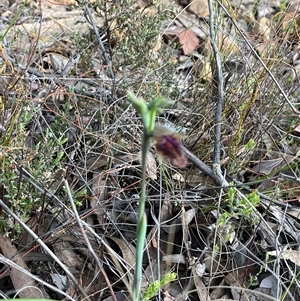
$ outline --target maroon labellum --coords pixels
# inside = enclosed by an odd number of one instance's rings
[[[169,162],[180,168],[185,168],[188,162],[186,156],[181,147],[180,140],[180,136],[170,129],[162,125],[156,125],[153,134],[153,138],[157,152],[166,160],[171,161]]]

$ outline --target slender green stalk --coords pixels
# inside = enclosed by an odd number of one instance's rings
[[[142,279],[142,266],[143,254],[145,242],[147,223],[145,212],[146,194],[146,161],[147,153],[151,138],[146,127],[144,127],[142,142],[142,174],[141,191],[139,207],[138,215],[137,234],[136,260],[136,264],[134,277],[133,296],[133,300],[136,301],[140,300],[140,291]]]

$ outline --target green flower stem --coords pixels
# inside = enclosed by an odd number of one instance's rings
[[[132,292],[133,301],[137,301],[141,300],[140,295],[142,279],[142,267],[143,255],[145,244],[146,232],[147,226],[147,222],[145,213],[146,193],[146,163],[147,153],[150,143],[155,123],[156,111],[155,105],[150,110],[145,101],[136,97],[133,93],[129,91],[128,94],[129,99],[136,110],[141,116],[143,125],[142,148],[142,157],[141,164],[142,172],[141,191],[139,207],[138,215],[137,232],[136,260],[136,262]]]
[[[137,234],[136,260],[135,272],[134,276],[133,289],[133,300],[136,301],[140,300],[140,292],[142,280],[142,268],[143,254],[145,243],[146,232],[147,226],[147,222],[145,213],[146,193],[146,158],[149,145],[150,145],[151,137],[146,127],[144,127],[144,131],[142,141],[142,160],[141,164],[142,168],[142,174],[141,191],[139,207],[138,215]]]

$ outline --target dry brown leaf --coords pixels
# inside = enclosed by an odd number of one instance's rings
[[[173,28],[175,29],[169,28],[171,29],[167,29],[164,33],[164,36],[166,39],[182,45],[182,50],[185,55],[189,54],[195,50],[199,45],[199,40],[193,30],[189,29],[181,28]]]
[[[221,32],[218,32],[217,34],[218,36],[217,45],[219,49],[222,53],[224,55],[229,56],[229,54],[238,53],[239,49],[237,44],[235,40],[230,36],[226,35]]]
[[[234,299],[234,300],[247,301],[248,301],[247,295],[244,289],[243,283],[245,278],[245,272],[242,270],[235,270],[237,271],[233,271],[224,277],[225,281],[228,285],[230,285],[232,295]]]
[[[105,217],[106,215],[104,206],[101,204],[109,197],[107,196],[108,192],[107,177],[102,173],[97,173],[93,172],[92,190],[94,194],[95,195],[90,198],[90,205],[91,207],[94,211],[97,217],[100,226],[101,225],[105,225]]]
[[[32,278],[20,271],[15,268],[11,268],[10,273],[10,277],[14,287],[19,292],[17,297],[24,298],[42,298],[48,297],[44,291],[44,297],[41,290],[35,288],[36,286],[35,282]],[[7,237],[0,235],[0,240],[1,252],[3,255],[5,257],[12,260],[15,263],[22,268],[28,270],[28,268],[24,260],[18,253],[16,247],[11,244],[11,240]]]
[[[272,172],[279,170],[284,167],[286,167],[289,163],[293,162],[296,158],[295,156],[288,154],[281,154],[283,153],[273,151],[268,153],[270,159],[264,160],[262,160],[255,165],[251,170],[258,173],[265,174],[269,174]]]
[[[213,71],[212,73],[211,65],[209,61],[205,61],[200,59],[196,61],[194,70],[196,75],[200,78],[205,81],[211,81],[213,76]]]
[[[190,53],[194,51],[199,45],[199,41],[194,32],[190,29],[186,29],[179,34],[179,41],[182,46],[183,52],[185,55]]]
[[[146,171],[147,175],[150,179],[155,180],[157,179],[157,165],[156,160],[154,156],[151,152],[147,151],[146,158]],[[136,156],[134,153],[133,157],[139,158],[138,159],[141,164],[142,153],[141,150]]]
[[[74,275],[79,275],[81,270],[84,265],[84,261],[83,260],[74,250],[71,243],[66,241],[59,241],[56,243],[52,244],[54,251],[56,255],[68,268]],[[75,237],[74,240],[75,242]]]
[[[257,37],[262,39],[262,41],[269,41],[270,35],[271,33],[270,20],[264,16],[257,21],[255,19],[254,24],[252,31],[252,34]]]
[[[110,239],[116,243],[120,249],[122,253],[122,256],[125,261],[129,266],[128,268],[132,268],[135,266],[136,260],[135,255],[136,251],[134,246],[132,244],[128,243],[125,242],[125,241],[115,237],[109,237],[109,239]],[[113,254],[110,256],[114,256],[114,254]]]
[[[276,256],[276,258],[279,254],[280,258],[282,258],[286,260],[290,260],[291,261],[298,266],[300,266],[300,252],[295,250],[286,250],[282,252],[281,253],[276,251],[271,251],[267,253],[272,256]]]
[[[170,200],[170,195],[167,193],[165,193],[165,198],[163,202],[160,214],[160,219],[161,223],[165,222],[170,219],[173,215],[174,205]]]
[[[209,296],[209,291],[207,287],[206,288],[201,277],[198,276],[196,269],[196,265],[195,264],[192,268],[193,276],[194,283],[197,291],[198,296],[200,301],[209,301],[211,300]]]
[[[210,298],[213,300],[215,300],[219,299],[225,295],[226,294],[226,290],[225,281],[223,278],[221,282],[216,288],[214,288],[210,294]]]
[[[131,272],[135,271],[134,270],[134,267],[136,263],[136,259],[135,257],[136,251],[135,247],[131,244],[123,240],[119,239],[115,237],[109,237],[107,240],[107,246],[105,247],[108,254],[109,254],[111,259],[118,271],[125,284],[128,288],[132,286],[133,277]],[[117,245],[119,250],[117,252],[112,248],[110,246],[110,241],[112,241]],[[122,259],[122,264],[116,255],[119,251],[120,250],[121,251],[123,260]],[[142,287],[146,286],[146,281],[144,278],[142,281]]]
[[[276,158],[278,159],[267,160],[263,160],[261,161],[251,169],[251,171],[257,173],[261,174],[265,174],[267,175],[271,173],[279,164],[283,162],[283,158]]]
[[[155,180],[157,179],[157,164],[155,158],[152,153],[148,151],[146,155],[146,169],[147,175],[150,179]]]
[[[209,8],[207,0],[191,0],[190,3],[187,8],[190,12],[196,15],[200,18],[207,18],[209,15]]]

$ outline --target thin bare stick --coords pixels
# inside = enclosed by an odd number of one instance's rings
[[[22,267],[17,264],[13,261],[0,254],[0,262],[1,262],[11,267],[12,268],[16,269],[25,274],[33,279],[37,282],[42,284],[43,285],[56,292],[63,295],[68,299],[72,301],[75,301],[75,299],[71,298],[68,294],[54,286],[44,281],[38,277],[32,274]]]
[[[75,287],[79,289],[79,290],[87,301],[90,301],[90,299],[87,295],[84,289],[79,284],[74,276],[69,270],[60,260],[48,247],[28,226],[13,212],[10,209],[0,198],[0,205],[7,214],[11,216],[30,234],[45,251],[55,260],[70,278],[74,284]]]
[[[64,185],[65,185],[69,200],[71,204],[73,211],[74,214],[84,239],[88,248],[88,249],[93,256],[101,272],[104,277],[107,284],[111,293],[112,297],[115,301],[117,301],[116,297],[111,284],[109,280],[101,262],[98,256],[91,245],[89,240],[83,227],[82,222],[79,215],[75,204],[71,193],[69,185],[67,180],[64,180]]]
[[[227,176],[228,180],[223,180],[215,174],[214,170],[210,166],[206,164],[195,155],[182,145],[181,146],[182,150],[184,151],[187,156],[188,160],[191,162],[205,174],[215,181],[217,184],[222,186],[225,190],[229,188],[230,187],[242,188],[244,190],[249,193],[253,191],[252,189],[247,186],[251,184],[252,183],[243,183],[233,178]],[[257,192],[257,193],[260,197],[262,200],[264,206],[270,206],[270,204],[274,204],[287,209],[292,209],[297,210],[297,208],[293,208],[293,206],[287,203],[285,203],[279,200],[274,200],[272,199],[268,196],[258,191]],[[228,181],[236,183],[234,185],[230,185]]]
[[[214,24],[214,12],[212,4],[212,0],[208,0],[209,10],[209,18],[210,38],[210,42],[212,46],[214,54],[215,62],[215,70],[214,83],[217,87],[217,95],[213,95],[213,98],[216,98],[217,104],[215,114],[215,123],[214,158],[214,163],[216,170],[217,174],[221,174],[220,169],[220,157],[221,135],[221,118],[224,100],[223,99],[224,94],[223,87],[223,75],[222,70],[221,59],[216,42],[216,38]]]
[[[103,54],[104,59],[107,66],[108,66],[109,75],[113,80],[115,77],[111,66],[111,62],[109,59],[102,41],[102,39],[100,35],[97,27],[95,23],[91,12],[88,6],[89,5],[85,5],[85,14],[86,14],[88,18],[87,19],[88,21],[92,26],[96,36],[101,50]]]
[[[187,156],[187,157],[189,160],[191,162],[203,172],[208,176],[214,180],[217,184],[220,184],[220,180],[216,175],[211,167],[206,164],[202,161],[196,156],[186,148],[182,145],[181,146],[182,150],[184,151]]]

